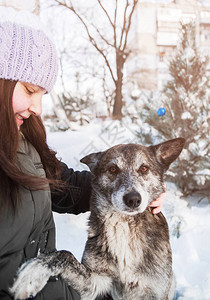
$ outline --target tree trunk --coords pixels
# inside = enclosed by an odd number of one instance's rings
[[[121,120],[122,118],[122,105],[123,107],[122,94],[123,76],[123,72],[124,60],[121,53],[121,55],[117,55],[116,61],[117,65],[117,79],[115,82],[115,97],[113,111],[113,119],[116,119]]]

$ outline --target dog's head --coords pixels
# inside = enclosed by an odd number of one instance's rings
[[[164,190],[163,175],[173,161],[178,157],[182,150],[185,142],[184,138],[178,138],[156,145],[147,147],[137,144],[125,144],[117,145],[103,152],[93,153],[82,158],[81,162],[88,165],[93,175],[93,190],[97,196],[98,204],[102,209],[107,207],[110,211],[110,204],[113,209],[129,215],[133,215],[143,212],[151,202],[157,198]]]

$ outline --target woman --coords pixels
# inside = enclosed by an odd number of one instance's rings
[[[55,228],[52,210],[62,213],[67,212],[76,214],[87,211],[89,207],[91,174],[87,171],[75,172],[57,159],[54,152],[49,148],[46,142],[46,133],[40,117],[42,106],[42,96],[51,91],[57,76],[57,57],[53,43],[40,28],[35,17],[27,12],[15,12],[10,10],[11,18],[10,21],[5,9],[1,9],[0,16],[0,238],[0,299],[12,299],[8,291],[19,266],[25,261],[36,256],[40,253],[47,253],[55,250]],[[75,291],[58,278],[51,278],[41,293],[37,295],[35,299],[57,299],[76,300],[81,298]],[[151,205],[156,207],[154,213],[160,212],[164,194]]]

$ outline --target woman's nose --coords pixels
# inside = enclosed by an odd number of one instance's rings
[[[29,110],[30,113],[36,116],[37,116],[41,115],[42,111],[42,97],[36,97],[31,103],[31,104],[28,110]]]

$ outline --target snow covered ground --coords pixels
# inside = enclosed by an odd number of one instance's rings
[[[192,197],[188,199],[181,198],[182,194],[177,189],[175,185],[167,183],[167,198],[164,204],[163,212],[168,220],[171,236],[171,242],[173,253],[173,265],[177,280],[177,299],[182,300],[199,300],[210,299],[210,205],[204,200],[198,205],[198,198]],[[135,142],[135,130],[126,122],[122,123],[110,121],[103,122],[95,121],[90,124],[75,131],[70,130],[65,132],[48,132],[48,142],[52,148],[58,152],[58,156],[62,158],[63,161],[76,170],[81,170],[85,168],[78,160],[89,153],[104,150],[110,146],[120,143]],[[57,230],[57,248],[70,250],[80,261],[87,236],[87,220],[89,212],[77,216],[65,214],[61,215],[54,213]]]

